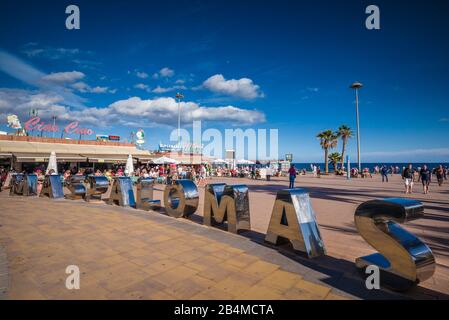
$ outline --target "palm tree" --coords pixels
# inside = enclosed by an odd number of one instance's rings
[[[320,140],[320,144],[325,154],[325,172],[327,175],[329,171],[328,160],[328,153],[329,149],[332,149],[336,147],[338,142],[338,136],[331,130],[326,130],[317,134],[317,138]]]
[[[334,170],[336,173],[337,167],[337,163],[341,160],[341,156],[340,153],[336,152],[332,152],[334,153],[329,154],[328,158],[328,162],[332,164]]]
[[[346,125],[341,125],[338,129],[336,133],[339,138],[341,138],[342,142],[341,162],[341,168],[343,168],[344,167],[345,157],[346,146],[349,139],[353,137],[354,134],[352,130]]]

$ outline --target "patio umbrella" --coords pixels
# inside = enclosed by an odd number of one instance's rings
[[[48,174],[50,170],[53,170],[54,172],[54,174],[58,174],[57,165],[57,160],[56,155],[54,151],[52,151],[49,158],[49,162],[46,170],[46,174]]]
[[[131,155],[129,154],[126,164],[125,169],[125,175],[128,176],[132,175],[133,171],[134,173],[133,159]]]

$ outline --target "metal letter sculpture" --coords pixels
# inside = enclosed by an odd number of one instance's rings
[[[160,209],[161,204],[161,200],[156,200],[153,198],[154,192],[154,185],[155,179],[151,178],[140,178],[137,185],[136,198],[136,208],[145,210],[156,209]]]
[[[62,185],[61,176],[59,175],[46,175],[43,184],[42,189],[40,195],[42,197],[46,196],[52,198],[58,199],[59,198],[64,198],[63,186]]]
[[[22,195],[23,193],[24,178],[24,174],[20,173],[15,173],[11,175],[10,188],[10,196]]]
[[[86,193],[86,188],[84,184],[86,178],[82,175],[74,175],[70,177],[66,183],[67,188],[69,189],[71,193],[67,195],[65,195],[66,198],[74,200],[77,199],[82,199],[85,197]]]
[[[23,194],[25,196],[36,196],[38,195],[37,188],[37,184],[38,178],[36,174],[28,174],[25,176],[25,180]]]
[[[280,239],[289,240],[292,244],[294,249],[300,251],[305,252],[309,258],[321,256],[326,254],[324,243],[321,237],[317,222],[310,201],[308,192],[301,188],[287,189],[278,191],[274,206],[265,241],[278,245]]]
[[[176,180],[174,185],[169,185],[165,188],[164,193],[164,203],[167,214],[173,217],[178,218],[183,217],[187,217],[191,215],[197,210],[199,199],[199,195],[197,187],[193,181],[186,179],[180,179]]]
[[[398,223],[403,223],[423,217],[424,213],[424,208],[421,202],[412,199],[388,198],[380,200],[373,200],[362,203],[355,211],[355,224],[361,237],[379,252],[356,259],[356,267],[363,273],[368,265],[377,265],[380,270],[380,284],[399,291],[405,291],[420,282],[432,277],[435,270],[435,259],[429,247],[414,235],[401,227]]]
[[[116,204],[120,206],[124,206],[135,207],[136,205],[135,201],[132,181],[130,177],[114,177],[112,188],[109,200],[108,199],[108,204]]]
[[[105,176],[93,176],[93,175],[87,177],[87,183],[88,187],[86,191],[86,194],[84,199],[88,202],[92,200],[92,199],[101,201],[102,194],[106,193],[108,191],[109,185],[109,181],[107,177]]]
[[[24,183],[24,174],[20,173],[15,173],[11,175],[10,187],[11,185],[10,192],[10,196],[23,195]]]
[[[16,173],[11,176],[11,184],[10,195],[12,196],[16,195],[29,196],[37,196],[37,175],[33,174],[27,174],[25,175],[20,173]]]
[[[208,184],[205,189],[205,195],[203,215],[205,225],[211,226],[212,222],[212,218],[217,223],[227,222],[229,232],[237,233],[241,229],[250,230],[250,217],[249,202],[248,187],[245,185],[227,185],[223,183],[219,183],[217,184]]]

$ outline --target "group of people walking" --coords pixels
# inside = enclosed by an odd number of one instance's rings
[[[424,164],[422,168],[413,168],[413,164],[409,164],[402,172],[402,177],[404,181],[405,187],[405,193],[410,195],[413,191],[413,186],[415,181],[421,181],[423,186],[423,190],[424,194],[428,194],[429,190],[429,186],[432,180],[432,175],[436,175],[435,176],[437,180],[438,186],[442,186],[444,181],[447,180],[448,169],[440,165],[432,170],[429,169],[427,165]]]
[[[447,180],[447,176],[449,175],[449,170],[441,164],[435,168],[431,169],[425,164],[422,167],[414,168],[412,164],[410,164],[404,168],[401,175],[404,182],[406,194],[411,194],[413,190],[414,183],[421,181],[423,188],[424,195],[429,193],[429,186],[432,181],[432,176],[435,176],[438,184],[438,186],[442,186],[444,181]],[[376,171],[381,174],[382,182],[389,182],[389,174],[397,173],[396,169],[393,171],[387,166],[383,165]],[[288,171],[289,181],[289,188],[294,188],[296,177],[298,173],[296,169],[294,164],[291,165]],[[315,172],[313,171],[314,175],[315,177]]]

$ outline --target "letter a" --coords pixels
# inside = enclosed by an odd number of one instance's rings
[[[66,11],[65,12],[66,14],[70,14],[66,19],[66,28],[70,30],[73,29],[80,29],[80,11],[78,6],[74,5],[70,5],[66,7]]]
[[[319,231],[318,225],[310,202],[309,194],[301,188],[278,190],[265,240],[266,241],[276,245],[286,240],[290,241],[294,249],[306,253],[309,258],[321,256],[325,254],[325,247]]]
[[[74,265],[70,265],[65,269],[66,274],[70,274],[66,279],[66,288],[70,290],[75,289],[80,289],[80,271],[78,266]]]
[[[366,274],[370,274],[366,279],[365,284],[367,289],[369,290],[376,289],[380,289],[380,274],[379,267],[375,265],[368,265],[365,271]]]
[[[375,29],[379,30],[380,28],[380,11],[378,6],[374,5],[369,5],[366,9],[365,14],[370,14],[366,19],[365,24],[367,29],[370,30]]]

